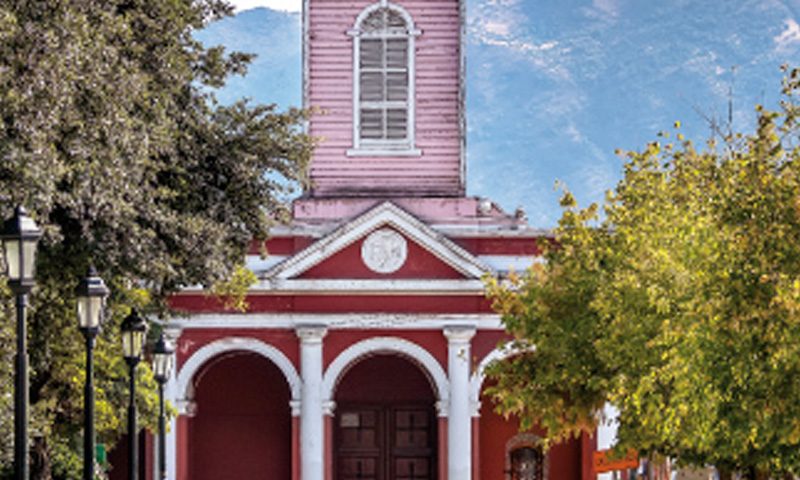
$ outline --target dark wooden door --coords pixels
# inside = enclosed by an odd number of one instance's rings
[[[344,406],[337,408],[335,443],[335,460],[336,480],[436,480],[436,424],[432,406]]]

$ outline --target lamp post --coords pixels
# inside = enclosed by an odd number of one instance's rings
[[[165,418],[164,395],[163,393],[164,385],[170,376],[172,367],[173,351],[167,343],[163,331],[153,349],[153,370],[155,379],[158,384],[159,404],[158,439],[158,465],[159,479],[162,480],[166,479],[166,468],[165,427],[166,420]]]
[[[136,387],[135,376],[136,367],[140,361],[148,325],[138,314],[135,309],[123,320],[121,327],[121,334],[123,353],[124,358],[129,368],[129,400],[128,413],[129,469],[128,480],[138,480],[138,454],[136,406],[135,399],[136,395],[135,391]]]
[[[28,447],[28,420],[29,400],[26,313],[28,294],[34,285],[34,270],[37,242],[43,233],[22,206],[18,206],[13,217],[5,222],[0,236],[2,240],[9,286],[16,297],[17,332],[16,333],[17,347],[15,359],[15,389],[14,410],[15,426],[14,449],[14,478],[18,480],[27,480],[29,476]]]
[[[84,453],[83,480],[93,480],[94,476],[95,435],[94,422],[93,352],[95,339],[103,319],[103,311],[105,304],[105,300],[109,292],[102,279],[98,277],[95,269],[92,265],[88,271],[87,276],[81,280],[75,291],[77,299],[77,315],[80,329],[85,338],[86,346],[86,373],[84,395]]]

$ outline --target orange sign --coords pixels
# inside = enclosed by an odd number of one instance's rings
[[[593,458],[594,468],[596,473],[602,473],[637,468],[639,464],[639,461],[637,452],[633,450],[629,451],[623,458],[611,459],[611,450],[601,450],[593,453]]]

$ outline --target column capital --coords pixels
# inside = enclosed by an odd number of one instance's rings
[[[332,417],[335,415],[336,403],[335,401],[329,400],[327,401],[322,402],[322,407],[323,415],[326,416]]]
[[[176,350],[178,340],[182,334],[182,330],[179,326],[171,324],[165,324],[163,328],[164,337],[169,346]]]
[[[300,400],[292,399],[294,400],[290,400],[289,404],[291,412],[291,416],[294,417],[299,417],[301,414],[301,405],[302,405]]]
[[[178,415],[190,417],[194,417],[197,412],[197,405],[195,401],[191,399],[178,399],[175,406],[178,411]]]
[[[444,328],[443,331],[444,336],[448,339],[448,344],[463,344],[467,343],[472,339],[476,332],[476,327],[471,325],[464,325],[462,326],[449,326]]]
[[[308,325],[298,325],[295,330],[296,335],[300,340],[302,344],[317,344],[322,343],[322,340],[327,333],[327,326],[323,325],[316,325],[310,324]]]
[[[481,415],[480,410],[481,412],[482,403],[479,401],[471,401],[470,404],[471,416],[474,418],[479,418]]]
[[[447,418],[448,414],[449,400],[445,399],[446,400],[440,400],[435,403],[435,407],[437,411],[437,416],[441,418]]]

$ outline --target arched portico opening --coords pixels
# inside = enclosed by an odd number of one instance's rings
[[[470,384],[470,394],[473,404],[473,436],[475,456],[475,467],[473,477],[479,480],[502,479],[508,480],[521,479],[544,480],[578,480],[582,478],[582,444],[580,439],[570,439],[552,446],[547,452],[543,450],[541,440],[546,432],[538,426],[531,431],[521,431],[518,419],[513,415],[507,418],[497,413],[494,399],[486,393],[486,389],[496,384],[494,379],[486,377],[486,369],[491,363],[504,361],[525,352],[508,348],[501,348],[493,351],[482,359],[472,376]]]
[[[437,397],[429,379],[416,363],[401,355],[383,352],[359,358],[342,376],[337,385],[334,396],[336,407],[333,423],[333,480],[348,480],[354,478],[369,480],[435,480],[438,476],[438,428],[435,408]]]
[[[284,373],[275,363],[253,351],[235,350],[222,353],[205,362],[196,372],[192,382],[195,411],[188,423],[188,477],[192,480],[218,480],[224,478],[243,478],[255,480],[290,480],[292,476],[292,421],[290,407],[292,393]]]

